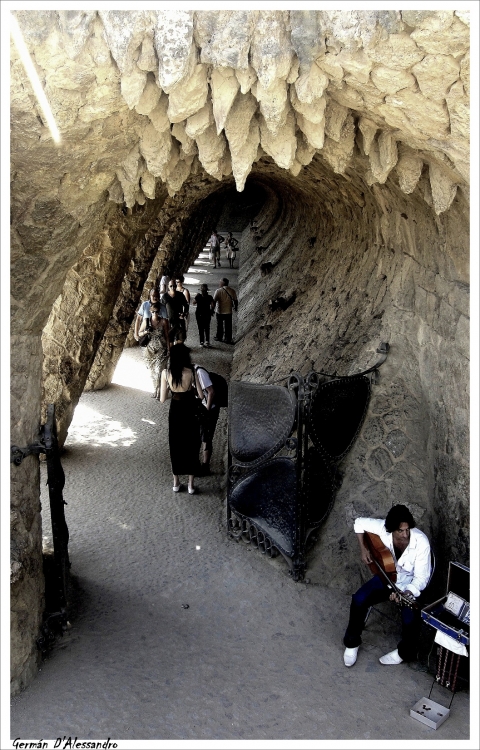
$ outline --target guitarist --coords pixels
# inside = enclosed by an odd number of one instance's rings
[[[374,562],[373,555],[364,538],[364,532],[369,532],[377,535],[391,554],[393,558],[397,576],[396,587],[402,596],[388,588],[380,572],[360,588],[352,597],[349,622],[344,637],[344,663],[348,668],[356,663],[359,647],[362,641],[361,637],[369,607],[387,599],[398,602],[401,607],[402,623],[402,637],[396,649],[380,658],[380,663],[388,665],[399,664],[403,661],[414,661],[417,656],[417,645],[421,623],[420,608],[415,605],[416,600],[428,583],[431,573],[431,560],[429,540],[423,532],[417,529],[412,514],[405,505],[395,505],[390,509],[385,520],[361,517],[355,520],[354,529],[359,542],[361,561],[373,568]],[[414,606],[406,606],[409,601]]]

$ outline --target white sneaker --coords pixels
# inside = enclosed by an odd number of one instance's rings
[[[404,660],[400,657],[397,649],[393,650],[395,651],[390,652],[383,656],[379,658],[379,662],[384,665],[394,665],[402,663]]]
[[[351,667],[356,663],[359,647],[352,648],[346,648],[344,654],[344,663],[347,667]]]

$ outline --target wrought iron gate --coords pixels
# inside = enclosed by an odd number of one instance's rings
[[[25,447],[11,446],[11,462],[18,466],[27,455],[44,453],[46,456],[47,472],[54,553],[52,581],[47,581],[52,590],[50,596],[46,596],[46,609],[44,613],[41,636],[37,640],[37,645],[42,651],[46,650],[57,634],[62,633],[67,626],[67,599],[68,573],[70,566],[68,550],[69,533],[65,518],[64,507],[63,490],[65,483],[65,476],[60,460],[55,419],[55,404],[49,404],[47,408],[47,416],[46,423],[41,426],[38,441]]]
[[[280,552],[288,562],[294,581],[302,580],[305,574],[307,542],[311,534],[327,517],[333,505],[339,482],[338,464],[350,450],[363,424],[371,394],[371,384],[378,381],[378,369],[387,357],[389,345],[383,342],[376,351],[382,355],[375,365],[364,372],[351,376],[340,376],[311,371],[305,378],[297,372],[288,378],[287,386],[263,385],[235,381],[230,383],[229,404],[229,468],[227,502],[227,517],[228,533],[233,539],[250,541],[264,553],[274,556]]]

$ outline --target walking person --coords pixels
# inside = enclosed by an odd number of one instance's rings
[[[176,290],[176,282],[172,279],[169,280],[167,293],[162,296],[161,301],[165,304],[169,321],[171,335],[178,338],[180,335],[183,342],[185,339],[186,334],[185,327],[185,317],[188,313],[189,307],[184,294]]]
[[[195,315],[199,334],[200,346],[210,347],[210,324],[214,309],[214,302],[213,297],[209,294],[208,285],[203,283],[200,287],[200,292],[194,297],[193,304],[196,308]]]
[[[145,348],[145,359],[150,371],[154,388],[153,398],[160,399],[160,379],[162,370],[166,367],[168,359],[169,349],[169,328],[168,319],[160,316],[160,303],[155,302],[150,305],[150,309],[151,317],[145,319],[145,328],[139,330],[141,334],[148,330],[150,337],[149,342]]]
[[[194,365],[196,380],[197,391],[200,398],[205,409],[205,413],[200,425],[200,430],[203,458],[200,468],[200,472],[201,476],[207,476],[211,474],[210,463],[213,447],[213,438],[219,415],[220,407],[218,402],[210,375],[206,369],[198,365]]]
[[[190,305],[191,300],[191,296],[189,291],[184,285],[184,276],[181,274],[177,274],[175,278],[176,284],[176,291],[180,292],[184,295],[188,305]],[[188,333],[190,314],[189,310],[184,316],[185,328],[185,340]]]
[[[160,402],[163,404],[171,394],[171,402],[169,412],[169,444],[171,464],[173,476],[173,492],[179,492],[182,486],[180,482],[180,475],[188,475],[188,494],[195,494],[194,479],[200,472],[199,455],[201,440],[198,413],[198,399],[196,393],[195,375],[190,357],[190,351],[182,342],[171,347],[170,354],[169,366],[162,371],[160,387]]]
[[[160,302],[158,291],[153,286],[149,291],[149,298],[141,304],[135,319],[134,332],[134,337],[137,342],[140,336],[140,329],[143,325],[144,331],[148,325],[144,322],[151,317],[150,312],[150,308],[152,303],[160,304],[160,317],[168,320],[168,316],[166,306]]]
[[[222,236],[218,234],[216,229],[214,229],[211,236],[209,241],[211,258],[213,261],[214,268],[221,267],[220,258],[220,244],[225,241]]]
[[[232,318],[233,310],[237,311],[238,307],[237,293],[234,289],[229,287],[229,281],[226,277],[219,281],[219,288],[215,292],[214,298],[217,327],[216,336],[214,337],[216,341],[220,341],[224,340],[226,344],[233,344],[232,337]]]
[[[227,259],[228,259],[230,268],[234,269],[234,262],[236,258],[236,254],[238,246],[238,240],[234,238],[231,232],[228,232],[227,237],[225,243]]]

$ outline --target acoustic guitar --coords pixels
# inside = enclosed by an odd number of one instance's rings
[[[370,532],[364,532],[364,540],[372,556],[372,563],[369,564],[369,568],[374,575],[379,575],[386,587],[399,596],[400,600],[400,604],[408,607],[412,609],[417,609],[418,605],[413,601],[406,597],[395,585],[397,577],[395,561],[389,549],[384,544],[379,536]]]

